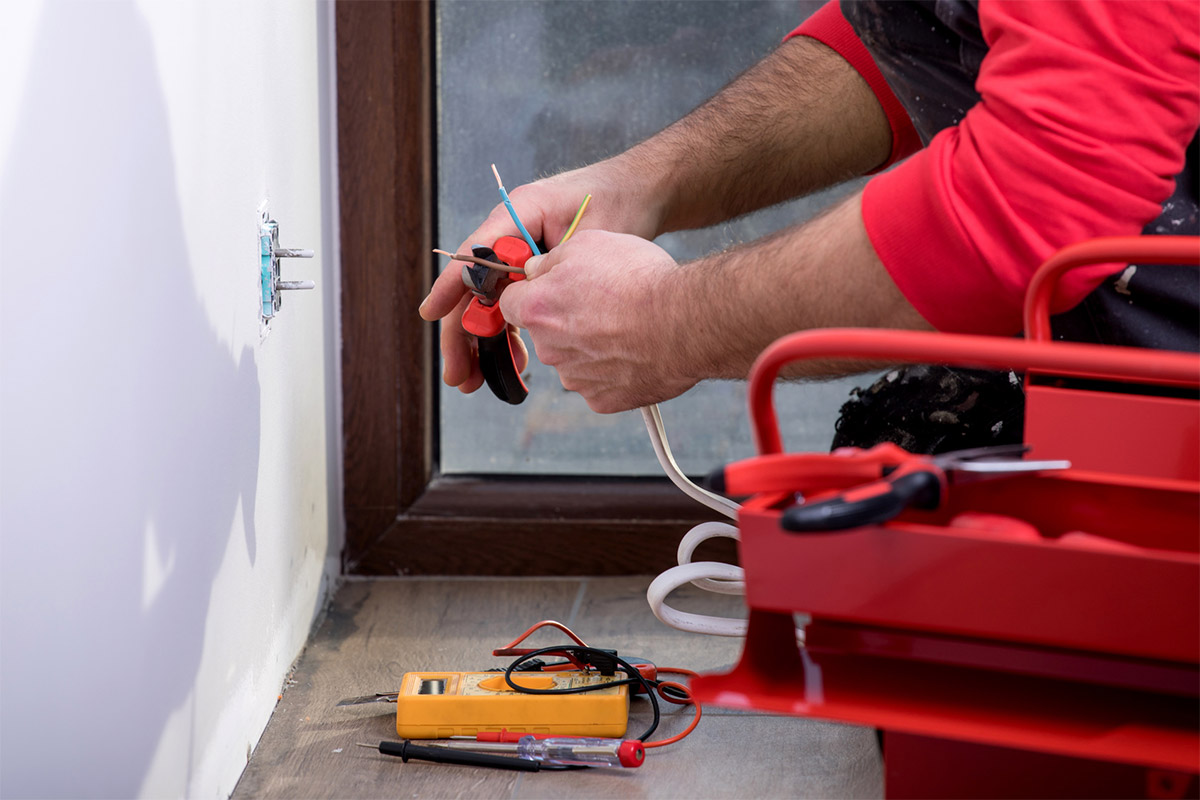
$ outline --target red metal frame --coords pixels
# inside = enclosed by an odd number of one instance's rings
[[[698,678],[693,691],[701,702],[816,716],[880,727],[907,736],[905,748],[924,741],[972,743],[978,753],[1022,751],[1079,759],[1191,774],[1200,767],[1200,356],[1050,341],[1048,315],[1057,280],[1067,270],[1088,264],[1131,261],[1200,264],[1200,240],[1186,236],[1096,240],[1066,249],[1042,266],[1032,282],[1025,309],[1028,340],[877,330],[829,330],[796,334],[777,341],[761,355],[750,377],[749,396],[753,430],[764,463],[784,452],[771,397],[779,369],[795,359],[836,357],[1013,369],[1027,374],[1026,439],[1034,457],[1071,459],[1072,470],[951,486],[946,503],[935,512],[907,511],[891,522],[836,534],[798,535],[780,530],[781,508],[806,485],[764,487],[741,508],[741,556],[751,621],[741,662],[731,673]],[[804,648],[796,648],[793,612],[811,615]],[[904,791],[920,785],[908,771]],[[976,790],[988,792],[985,775]]]

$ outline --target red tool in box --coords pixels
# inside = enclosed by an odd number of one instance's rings
[[[824,330],[786,336],[762,353],[751,375],[748,396],[760,456],[730,468],[753,484],[738,516],[750,622],[741,661],[729,674],[702,676],[693,685],[702,703],[828,718],[882,729],[888,796],[1196,796],[1200,750],[1200,358],[1193,354],[1050,341],[1048,311],[1058,276],[1076,266],[1113,262],[1200,264],[1200,240],[1188,236],[1101,239],[1065,249],[1039,269],[1026,299],[1026,340],[877,330]],[[943,485],[939,502],[908,506],[888,521],[821,533],[786,531],[782,518],[800,495],[880,481],[880,469],[864,451],[844,454],[844,477],[839,480],[836,456],[822,455],[821,469],[800,468],[786,487],[772,468],[798,456],[784,455],[772,401],[772,386],[782,366],[799,359],[833,357],[1018,370],[1026,374],[1025,442],[1033,459],[1066,459],[1072,467]],[[809,615],[803,646],[797,647],[795,613]]]

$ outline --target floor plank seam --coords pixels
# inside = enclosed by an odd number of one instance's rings
[[[577,616],[583,605],[584,598],[585,598],[589,582],[589,578],[585,578],[580,581],[580,584],[566,622],[564,624],[569,628],[573,628],[576,622]]]

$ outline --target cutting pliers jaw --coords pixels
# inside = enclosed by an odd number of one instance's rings
[[[497,398],[514,405],[519,404],[528,396],[528,390],[520,376],[507,326],[497,302],[503,290],[509,283],[505,275],[497,270],[478,265],[465,265],[463,269],[463,281],[474,294],[462,318],[463,328],[477,337],[480,368],[487,384]],[[497,240],[493,247],[473,246],[472,251],[476,257],[499,262],[508,266],[523,267],[533,253],[524,241],[515,237],[507,236]],[[515,276],[513,280],[519,280],[524,276]]]

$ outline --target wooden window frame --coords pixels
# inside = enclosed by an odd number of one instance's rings
[[[655,573],[673,564],[678,540],[690,525],[717,517],[662,479],[566,478],[502,476],[444,476],[437,472],[436,326],[423,322],[415,310],[431,284],[435,204],[433,16],[432,2],[340,2],[336,6],[337,106],[341,251],[342,367],[346,536],[344,572],[359,575],[598,575]],[[732,541],[706,544],[699,558],[734,559]]]

